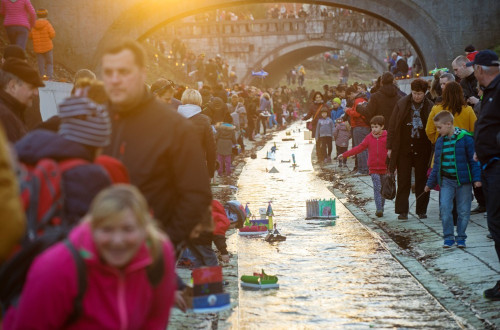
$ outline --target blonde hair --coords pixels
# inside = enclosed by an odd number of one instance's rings
[[[152,257],[154,262],[163,255],[161,254],[163,242],[167,239],[165,234],[161,232],[152,216],[150,215],[147,202],[145,198],[136,187],[128,184],[115,184],[99,193],[94,199],[90,207],[90,222],[92,229],[99,227],[106,220],[112,219],[123,212],[128,209],[133,213],[137,221],[138,225],[144,229],[146,233],[146,240]]]
[[[86,96],[91,100],[98,104],[105,104],[109,101],[105,90],[103,82],[99,80],[86,78],[79,78],[75,83],[71,92],[71,95],[76,96]]]
[[[197,90],[193,89],[186,89],[183,93],[181,99],[182,104],[191,104],[201,106],[202,104],[202,99],[201,95]]]

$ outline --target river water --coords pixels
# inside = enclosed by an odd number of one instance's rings
[[[305,200],[315,198],[334,198],[327,188],[328,183],[315,176],[311,162],[313,145],[303,139],[303,133],[297,124],[289,129],[291,136],[286,136],[284,131],[280,132],[257,153],[257,159],[249,159],[239,178],[237,199],[243,203],[247,202],[254,215],[271,200],[278,229],[288,238],[285,242],[267,243],[261,238],[252,238],[235,235],[230,239],[237,246],[239,262],[239,276],[264,269],[266,273],[279,276],[280,290],[250,291],[240,289],[237,313],[237,321],[232,323],[235,328],[246,329],[321,329],[344,328],[355,329],[378,328],[459,328],[452,317],[391,255],[373,235],[337,200],[337,213],[339,217],[333,226],[326,221],[305,220],[306,209]],[[275,161],[263,159],[275,142],[278,148]],[[290,163],[280,162],[290,160],[294,152],[298,166],[293,170]],[[266,173],[274,166],[280,173]],[[283,142],[282,138],[295,138],[290,142]],[[290,148],[296,143],[297,149]]]

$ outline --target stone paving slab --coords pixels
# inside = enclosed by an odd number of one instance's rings
[[[338,168],[336,164],[329,164],[315,167],[320,173],[329,173],[334,179],[330,190],[374,235],[378,235],[388,249],[447,310],[454,314],[462,325],[467,328],[500,328],[500,302],[491,302],[482,297],[483,291],[493,286],[500,278],[500,264],[495,253],[493,241],[486,238],[488,232],[484,214],[472,215],[467,230],[467,249],[462,250],[455,247],[448,250],[442,248],[442,227],[439,218],[438,192],[432,191],[428,209],[428,219],[418,219],[415,214],[415,195],[411,193],[409,202],[411,208],[408,221],[398,220],[394,210],[394,201],[386,201],[384,216],[380,219],[375,216],[376,207],[373,198],[373,186],[370,176],[353,176],[345,169]],[[353,202],[353,197],[363,200],[367,199],[366,203]],[[349,187],[347,192],[344,186],[336,184],[340,181]],[[353,159],[348,160],[349,169],[353,167]],[[477,205],[474,201],[472,208]]]

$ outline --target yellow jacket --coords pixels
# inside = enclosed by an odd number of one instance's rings
[[[454,116],[454,126],[459,128],[464,129],[470,132],[474,132],[474,125],[477,119],[477,118],[471,106],[463,106],[460,114]],[[434,123],[433,119],[435,115],[444,110],[442,104],[437,104],[431,109],[425,130],[428,138],[432,144],[435,144],[439,136]]]
[[[18,183],[12,167],[12,162],[5,134],[2,127],[0,127],[0,264],[5,261],[22,237],[25,231],[25,216],[19,195]]]

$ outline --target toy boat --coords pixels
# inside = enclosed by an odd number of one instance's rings
[[[264,270],[262,270],[262,273],[254,273],[253,276],[249,275],[243,275],[240,279],[242,288],[253,289],[279,289],[278,278],[279,277],[265,274]]]
[[[272,217],[274,215],[271,206],[271,202],[269,202],[268,208],[260,208],[259,213],[261,217],[260,219],[257,219],[253,216],[251,220],[250,218],[252,215],[248,207],[248,202],[245,209],[246,213],[246,219],[243,227],[239,229],[238,234],[242,236],[255,235],[267,234],[273,226],[273,222]]]
[[[268,242],[275,242],[284,241],[286,240],[286,236],[281,235],[279,231],[277,230],[276,225],[275,223],[274,225],[274,229],[272,233],[271,232],[265,237],[265,241]]]

